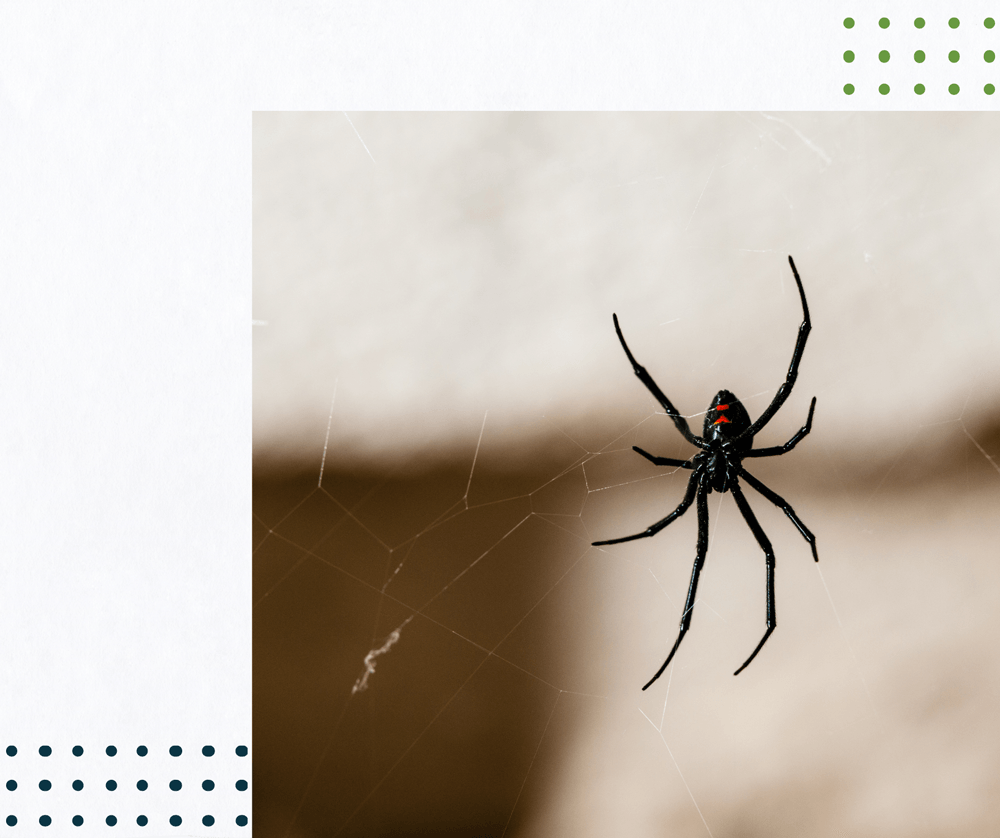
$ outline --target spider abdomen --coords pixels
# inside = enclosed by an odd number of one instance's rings
[[[703,438],[710,442],[714,440],[723,441],[736,439],[751,426],[751,420],[745,408],[736,396],[728,390],[720,390],[714,398],[705,415]],[[741,453],[751,447],[753,437],[748,435],[738,441],[738,451]]]

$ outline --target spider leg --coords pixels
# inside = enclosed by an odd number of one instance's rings
[[[803,354],[807,338],[811,329],[811,323],[803,287],[792,257],[789,255],[789,262],[799,291],[802,304],[804,318],[800,327],[792,358],[785,381],[779,388],[772,402],[760,417],[747,429],[741,433],[737,439],[746,436],[752,436],[759,432],[773,416],[785,401],[791,392],[797,377],[799,365]]]
[[[743,457],[764,457],[780,455],[792,450],[811,430],[814,409],[817,399],[813,397],[808,415],[806,424],[787,442],[783,445],[759,449],[752,449]]]
[[[750,664],[766,642],[776,626],[776,620],[774,586],[774,577],[775,559],[772,547],[768,539],[756,518],[738,485],[734,482],[730,489],[740,511],[765,554],[766,562],[766,584],[767,588],[766,597],[767,629],[762,639],[747,660],[733,674],[737,675]]]
[[[699,491],[697,496],[698,532],[697,551],[684,610],[681,617],[679,634],[668,656],[657,672],[642,689],[644,691],[658,679],[670,663],[691,623],[700,573],[704,565],[708,543],[708,519],[707,492],[704,488]]]
[[[741,468],[740,475],[754,488],[762,495],[778,507],[782,509],[810,545],[814,558],[818,563],[818,556],[815,536],[803,523],[798,517],[791,506],[787,501],[749,473]]]
[[[618,337],[636,375],[672,419],[675,425],[682,435],[691,443],[702,449],[707,449],[708,445],[705,441],[692,433],[686,420],[677,410],[651,377],[645,368],[638,364],[628,347],[621,331],[616,314],[613,314],[613,320]]]
[[[628,536],[609,540],[594,542],[591,546],[600,546],[625,542],[653,536],[686,512],[693,501],[699,485],[700,473],[697,469],[691,477],[684,497],[676,509],[667,516],[649,527],[643,532]]]
[[[653,463],[658,466],[676,466],[687,469],[694,469],[695,465],[690,460],[682,460],[655,456],[634,445],[632,449]]]

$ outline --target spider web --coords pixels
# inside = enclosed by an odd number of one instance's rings
[[[258,828],[275,835],[846,834],[982,834],[998,822],[990,699],[1000,682],[990,646],[997,627],[995,533],[1000,501],[999,435],[989,418],[996,396],[990,375],[995,357],[922,405],[913,398],[866,422],[847,414],[860,372],[892,369],[892,330],[885,320],[907,306],[877,261],[866,301],[880,316],[851,319],[857,345],[876,334],[884,355],[859,358],[837,351],[844,368],[828,364],[824,342],[847,327],[828,313],[838,299],[800,264],[815,325],[796,390],[756,443],[780,445],[802,425],[811,395],[819,397],[813,432],[790,455],[745,463],[755,476],[787,499],[818,537],[820,564],[782,512],[748,488],[746,494],[777,554],[777,630],[745,673],[731,677],[764,632],[763,555],[729,497],[710,496],[710,544],[692,626],[670,668],[646,693],[640,691],[674,642],[694,555],[696,521],[693,511],[652,539],[597,549],[590,542],[640,531],[677,506],[690,473],[652,466],[630,450],[634,444],[668,458],[693,454],[628,370],[605,313],[603,351],[614,360],[586,385],[614,407],[587,420],[557,398],[543,411],[512,407],[503,392],[489,397],[477,420],[443,406],[452,433],[437,458],[358,457],[341,429],[366,410],[364,392],[340,382],[328,388],[322,415],[295,435],[312,456],[291,458],[299,472],[288,474],[261,457],[254,500],[255,747],[260,756],[255,815]],[[649,314],[616,306],[631,348],[679,406],[706,405],[719,385],[734,388],[755,417],[764,409],[784,373],[798,322],[790,275],[773,296],[785,302],[753,317],[764,337],[750,345],[738,327],[740,297],[714,307],[710,347],[685,348],[705,327],[676,300]],[[713,184],[730,162],[709,165],[688,193],[689,225],[712,209]],[[763,142],[786,152],[797,133],[748,117]],[[956,343],[976,354],[976,321]],[[965,287],[982,310],[995,305],[987,292]],[[823,166],[837,155],[802,145]],[[384,155],[369,139],[361,153],[374,162]],[[675,395],[678,377],[704,388]],[[357,116],[345,130],[371,137]],[[382,447],[396,452],[397,440],[381,434]],[[945,310],[925,322],[949,321]],[[742,167],[758,165],[749,150]]]

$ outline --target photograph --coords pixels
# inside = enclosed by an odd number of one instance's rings
[[[428,836],[486,838],[509,836],[983,836],[1000,830],[1000,655],[1000,569],[995,558],[1000,514],[1000,260],[995,232],[1000,171],[995,112],[255,110],[252,117],[253,470],[252,557],[254,824],[260,836]]]

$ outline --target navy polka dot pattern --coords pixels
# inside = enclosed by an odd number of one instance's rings
[[[191,750],[180,744],[126,747],[121,753],[117,745],[97,742],[71,745],[57,743],[37,746],[37,758],[30,743],[23,755],[17,745],[7,744],[6,812],[1,815],[9,827],[17,826],[20,818],[36,819],[40,827],[56,826],[52,834],[64,834],[68,826],[115,827],[124,815],[126,824],[133,816],[137,827],[153,826],[152,834],[165,828],[200,822],[202,827],[213,827],[218,820],[241,827],[248,826],[250,798],[237,794],[248,790],[247,763],[230,761],[250,755],[246,745],[231,746],[218,752],[214,745],[192,746]],[[140,771],[145,759],[153,760],[147,767],[154,770],[163,760],[170,760],[172,779],[164,780],[160,771]],[[46,796],[36,798],[18,791],[21,783],[35,784]],[[72,759],[77,778],[69,780],[60,760]],[[161,794],[142,796],[141,792],[154,788],[174,791],[168,801]],[[169,805],[172,811],[153,811],[154,807]],[[72,816],[63,813],[70,799]],[[134,813],[147,800],[144,814]],[[55,775],[55,783],[44,774]]]

